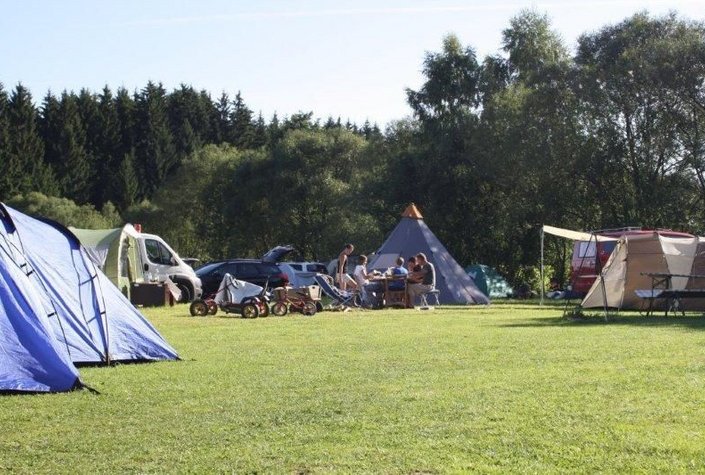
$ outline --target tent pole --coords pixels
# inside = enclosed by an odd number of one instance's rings
[[[540,267],[541,291],[540,304],[543,307],[545,290],[544,271],[544,231],[543,226],[541,226],[540,233],[540,254],[541,258]]]
[[[595,235],[595,258],[596,266],[599,271],[600,284],[603,297],[603,308],[605,321],[608,321],[608,307],[606,293],[606,288],[604,280],[603,271],[602,265],[600,259],[597,238]]]

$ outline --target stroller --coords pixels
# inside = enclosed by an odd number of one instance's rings
[[[268,295],[265,288],[248,282],[238,280],[226,273],[216,294],[204,299],[195,300],[190,307],[190,312],[192,316],[216,315],[218,308],[227,313],[238,313],[244,318],[250,318],[265,317],[269,315]]]

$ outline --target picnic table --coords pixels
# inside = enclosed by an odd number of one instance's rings
[[[652,315],[655,300],[660,299],[666,301],[665,310],[665,315],[668,316],[669,311],[676,313],[680,310],[681,314],[685,314],[681,304],[681,299],[700,298],[705,298],[705,288],[673,289],[673,278],[685,278],[689,280],[694,279],[705,279],[705,275],[693,274],[679,274],[655,272],[656,273],[643,272],[640,274],[651,278],[651,289],[639,289],[635,290],[637,297],[648,300],[647,312],[647,316]]]
[[[373,277],[369,282],[377,282],[381,284],[383,289],[382,302],[382,307],[396,307],[394,306],[406,307],[408,302],[407,285],[407,275],[393,275],[384,274]],[[404,284],[401,286],[397,285],[400,283]]]

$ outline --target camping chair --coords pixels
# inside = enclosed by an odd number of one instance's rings
[[[440,305],[439,298],[440,291],[436,288],[431,289],[431,290],[420,295],[421,303],[423,307],[430,307],[429,302],[429,296],[435,299],[435,305]]]
[[[320,286],[323,293],[333,300],[334,306],[360,306],[360,297],[357,292],[345,291],[339,289],[333,285],[332,278],[323,274],[316,274],[314,279],[319,286]]]
[[[384,282],[384,302],[385,306],[399,306],[406,307],[408,298],[406,280],[406,275],[388,278]]]

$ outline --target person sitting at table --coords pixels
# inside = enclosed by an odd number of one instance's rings
[[[435,267],[428,261],[424,253],[419,253],[416,257],[416,261],[419,266],[419,270],[410,273],[409,278],[410,283],[408,287],[409,303],[412,306],[417,297],[430,291],[435,289]]]
[[[396,267],[391,268],[391,275],[393,279],[389,282],[388,287],[389,290],[403,290],[405,287],[405,277],[408,276],[409,272],[404,266],[404,260],[401,256],[396,259]]]
[[[408,284],[415,283],[421,283],[422,278],[419,273],[421,267],[418,262],[416,256],[411,256],[407,261],[407,265],[406,267],[408,271],[407,282]]]
[[[368,304],[372,301],[371,296],[376,296],[376,294],[382,292],[383,288],[382,284],[379,282],[371,282],[370,280],[375,278],[375,273],[368,273],[366,268],[367,260],[367,256],[361,255],[358,260],[358,265],[355,267],[353,275],[358,287],[363,293],[363,301],[367,300]]]
[[[408,258],[406,268],[409,274],[410,273],[418,270],[415,256],[412,256]]]

